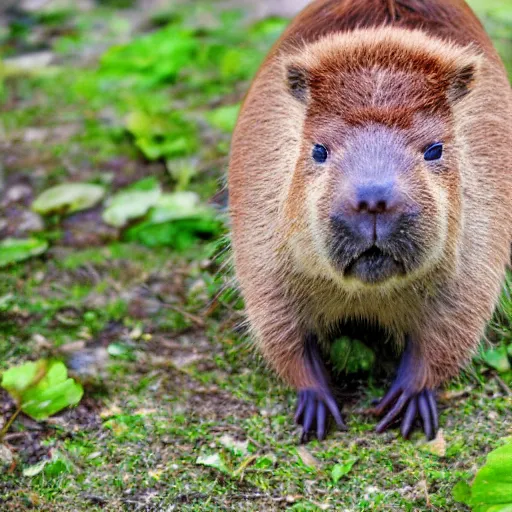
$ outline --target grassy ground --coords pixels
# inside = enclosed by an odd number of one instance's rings
[[[282,510],[467,510],[453,500],[452,489],[459,480],[470,480],[491,449],[512,432],[511,396],[506,373],[500,376],[480,365],[441,394],[443,436],[433,445],[426,445],[419,434],[406,443],[394,431],[378,437],[373,431],[375,421],[365,413],[372,399],[383,392],[386,385],[367,376],[343,391],[349,433],[332,433],[326,442],[297,446],[298,433],[291,420],[295,396],[278,383],[253,353],[241,327],[241,303],[231,288],[224,244],[217,236],[179,250],[145,239],[145,243],[129,243],[126,231],[103,223],[101,206],[71,215],[40,216],[29,208],[34,198],[51,186],[72,180],[102,184],[109,196],[142,178],[152,175],[167,192],[178,189],[194,192],[222,210],[225,198],[218,193],[226,166],[230,132],[238,105],[261,58],[287,22],[277,18],[257,23],[222,11],[210,2],[175,5],[155,16],[125,7],[133,2],[103,1],[87,10],[63,9],[49,13],[14,13],[0,30],[0,50],[6,61],[0,80],[0,190],[0,238],[34,235],[49,242],[50,248],[43,256],[0,270],[0,370],[41,357],[60,357],[86,388],[81,404],[39,424],[21,414],[4,439],[14,460],[0,459],[0,510]],[[512,4],[475,2],[507,63],[512,61]],[[163,41],[180,30],[178,55],[191,51],[193,65],[170,70],[168,63],[177,61],[172,47],[155,56],[144,50],[144,34],[163,30]],[[4,422],[15,410],[7,392],[0,391],[0,411]],[[499,339],[510,342],[509,318],[499,317]],[[172,147],[165,133],[186,134],[180,148]],[[44,460],[51,462],[34,476],[26,476],[27,469]],[[19,55],[39,53],[21,72]],[[116,52],[107,49],[132,41],[143,42]],[[149,122],[133,125],[134,114],[146,116]]]

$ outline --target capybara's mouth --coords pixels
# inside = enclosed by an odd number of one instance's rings
[[[404,275],[406,272],[404,264],[393,257],[376,246],[372,246],[350,262],[345,269],[344,274],[348,277],[352,277],[368,284],[375,284],[380,283],[394,276]]]

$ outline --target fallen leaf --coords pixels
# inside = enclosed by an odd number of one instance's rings
[[[483,360],[487,365],[501,373],[506,372],[511,370],[511,367],[507,351],[507,347],[503,346],[500,347],[484,351],[482,355]]]
[[[221,445],[228,449],[237,454],[245,455],[248,453],[249,441],[239,441],[234,438],[228,434],[224,434],[219,440]]]
[[[30,477],[36,476],[37,475],[42,472],[44,468],[49,461],[47,460],[43,460],[33,465],[27,467],[23,469],[23,476]]]
[[[9,392],[20,404],[23,412],[37,421],[43,420],[69,406],[76,405],[81,399],[83,395],[83,387],[68,376],[66,367],[61,361],[51,361],[41,360],[34,363],[29,363],[11,368],[3,373],[1,386]]]
[[[440,428],[435,439],[426,443],[422,445],[422,450],[440,457],[444,457],[446,455],[447,447],[446,441],[445,441],[442,428],[441,430]]]
[[[33,202],[32,209],[40,214],[61,213],[67,214],[87,209],[92,207],[98,203],[105,195],[105,188],[99,185],[83,183],[65,183],[46,190]]]
[[[275,464],[277,459],[274,453],[268,453],[258,457],[258,458],[254,464],[254,467],[260,469],[267,469],[271,467]]]
[[[24,239],[18,239],[8,238],[0,242],[0,268],[22,261],[34,256],[44,253],[48,247],[48,242],[34,238]]]
[[[133,414],[136,415],[145,416],[149,416],[157,413],[158,412],[157,409],[139,408],[141,409],[136,409]]]
[[[144,217],[151,208],[156,205],[161,195],[161,188],[159,182],[150,178],[141,181],[119,192],[109,200],[107,207],[103,213],[103,219],[105,223],[118,228],[123,227],[131,220]]]
[[[58,450],[52,450],[51,459],[45,459],[36,464],[29,466],[23,470],[23,475],[29,477],[35,476],[43,472],[46,477],[56,477],[63,473],[68,473],[74,470],[74,466],[68,457],[62,452]]]
[[[230,473],[222,457],[218,453],[214,453],[214,454],[206,456],[200,456],[196,459],[196,463],[202,465],[214,468],[220,471],[226,473]]]
[[[342,464],[337,464],[332,468],[331,473],[331,478],[334,484],[338,483],[338,482],[342,477],[347,475],[352,469],[355,464],[358,460],[358,458],[354,458]]]
[[[306,466],[313,467],[317,469],[321,469],[321,465],[320,463],[309,451],[306,447],[302,445],[297,448],[297,452],[299,456],[302,461]]]

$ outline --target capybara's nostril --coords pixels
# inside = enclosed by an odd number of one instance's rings
[[[377,213],[382,213],[387,210],[387,202],[385,201],[379,201],[377,204]]]
[[[395,206],[396,201],[393,183],[389,182],[390,183],[378,184],[372,184],[359,186],[356,191],[356,200],[354,206],[357,213],[370,213],[375,214],[384,213]]]
[[[365,211],[367,211],[369,210],[369,206],[367,202],[365,201],[361,201],[358,206],[357,210],[361,212]]]

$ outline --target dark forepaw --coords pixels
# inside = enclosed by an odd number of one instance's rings
[[[333,396],[328,392],[320,392],[314,389],[305,389],[298,392],[298,403],[295,418],[296,423],[302,426],[303,430],[301,438],[301,443],[307,442],[311,434],[315,434],[319,440],[323,440],[326,435],[326,426],[329,415],[333,417],[337,425],[340,430],[348,430],[342,418],[340,410]]]
[[[305,339],[304,354],[304,360],[306,368],[315,386],[298,390],[298,403],[295,418],[296,423],[302,426],[303,430],[301,438],[302,443],[306,442],[312,434],[316,433],[316,437],[320,440],[325,439],[327,428],[327,420],[332,415],[339,429],[343,430],[347,429],[343,421],[339,407],[331,392],[331,387],[328,375],[322,359],[322,356],[315,336],[311,335]]]
[[[377,433],[382,433],[395,423],[401,418],[401,432],[404,438],[408,438],[413,429],[416,419],[419,418],[422,422],[424,433],[429,441],[435,438],[439,427],[437,405],[434,390],[425,389],[418,392],[414,392],[403,389],[395,383],[387,394],[380,402],[375,409],[375,413],[379,416],[387,412],[376,428]]]

